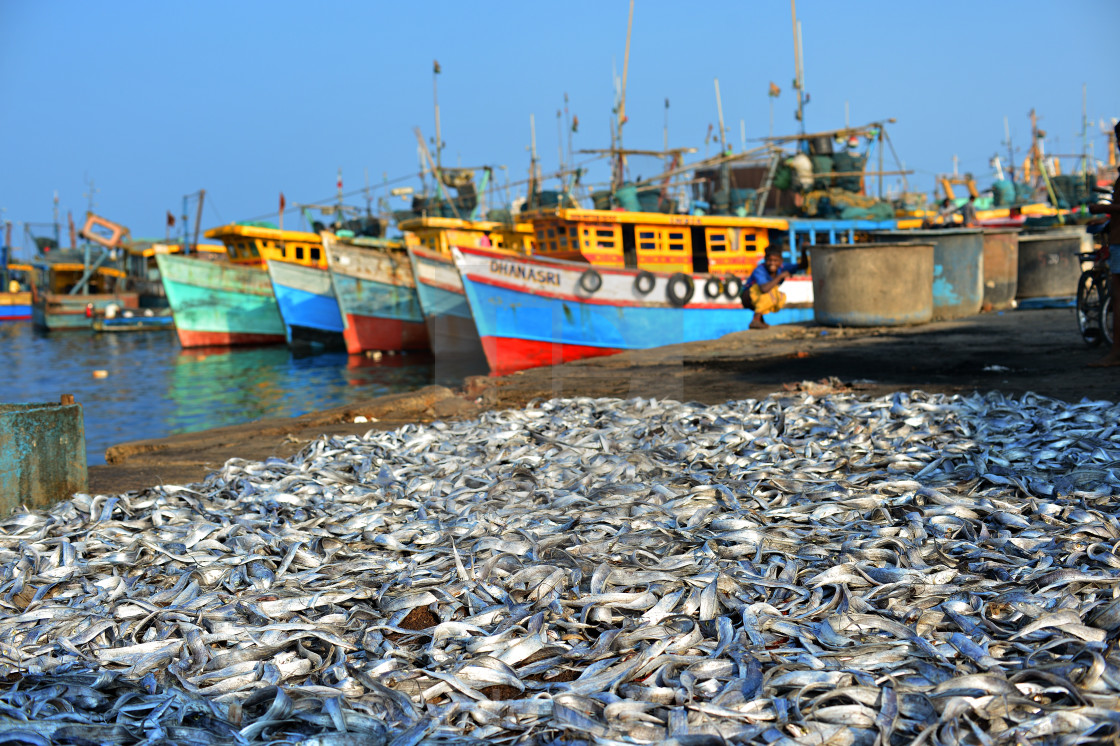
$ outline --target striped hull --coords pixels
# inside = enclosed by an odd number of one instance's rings
[[[674,307],[667,298],[670,274],[653,274],[653,288],[643,295],[635,287],[638,270],[598,268],[601,285],[594,293],[581,288],[580,277],[591,268],[586,264],[503,255],[488,250],[455,249],[456,262],[491,371],[497,374],[630,350],[712,339],[747,329],[753,316],[737,299],[721,294],[710,299],[705,293],[706,275],[693,275],[694,297],[683,307]],[[781,287],[789,299],[786,309],[766,316],[771,325],[812,320],[812,284],[808,277],[791,279]]]
[[[180,342],[183,347],[246,345],[283,343],[287,337],[266,269],[198,258],[160,254],[156,256],[164,286],[173,314]]]
[[[0,321],[9,320],[23,320],[32,318],[32,304],[31,293],[26,291],[12,293],[6,292],[0,292]]]
[[[479,334],[471,313],[458,271],[451,259],[421,248],[409,247],[409,252],[419,300],[430,340],[431,349],[437,357],[482,358],[484,352]]]
[[[49,330],[69,330],[92,329],[93,317],[110,305],[116,305],[121,308],[135,309],[139,307],[139,296],[135,293],[73,295],[52,293],[37,297],[32,306],[32,320],[36,326]],[[93,313],[87,311],[88,305],[92,305]]]
[[[343,336],[349,353],[356,354],[371,350],[415,350],[428,349],[428,336],[410,266],[404,252],[375,247],[357,246],[342,243],[327,236],[325,240],[332,282],[344,323]]]
[[[300,265],[273,259],[267,266],[276,300],[285,325],[288,342],[294,346],[342,346],[344,324],[328,270]]]

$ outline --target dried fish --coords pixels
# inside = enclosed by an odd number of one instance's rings
[[[199,485],[156,487],[119,496],[78,495],[46,512],[23,512],[0,520],[0,676],[0,743],[310,744],[517,741],[816,743],[1070,743],[1112,739],[1120,730],[1120,559],[1120,478],[1120,406],[1107,402],[1066,403],[1034,395],[953,397],[915,392],[870,399],[838,390],[797,392],[712,406],[659,400],[557,399],[469,420],[318,439],[290,460],[230,461]]]

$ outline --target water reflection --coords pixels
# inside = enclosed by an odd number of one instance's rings
[[[0,323],[0,402],[58,401],[61,394],[70,393],[83,405],[89,464],[104,464],[104,451],[110,445],[274,417],[290,417],[380,395],[415,389],[433,383],[457,387],[467,375],[486,374],[475,362],[436,363],[430,354],[383,355],[378,359],[341,353],[295,356],[285,347],[181,349],[174,333],[164,331],[106,334],[83,332],[40,334],[27,322]],[[105,377],[95,379],[93,371],[105,371]]]
[[[174,406],[166,424],[170,433],[187,432],[268,417],[290,417],[360,399],[422,387],[432,382],[432,362],[429,356],[408,355],[385,357],[380,361],[357,357],[353,361],[344,353],[330,353],[303,357],[294,355],[285,347],[262,347],[258,348],[207,348],[179,351],[174,359],[167,394]]]

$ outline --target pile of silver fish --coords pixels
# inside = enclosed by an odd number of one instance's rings
[[[503,743],[990,744],[1114,743],[1120,736],[1120,505],[1120,406],[1107,402],[1066,403],[1032,395],[953,397],[916,392],[885,397],[792,394],[713,406],[657,400],[557,399],[470,420],[318,439],[291,460],[231,461],[201,484],[158,487],[118,496],[79,495],[47,512],[16,513],[0,523],[0,743],[329,744]]]

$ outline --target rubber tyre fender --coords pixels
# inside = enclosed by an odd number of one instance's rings
[[[712,300],[719,298],[723,291],[723,283],[721,278],[712,276],[707,279],[704,285],[704,294],[707,299]]]
[[[593,294],[601,288],[602,284],[602,276],[593,268],[589,268],[582,273],[578,281],[579,287],[589,294]]]
[[[695,287],[692,279],[689,275],[679,272],[673,274],[669,279],[666,286],[667,299],[672,306],[679,308],[688,304],[694,295]],[[677,286],[683,282],[684,288],[683,292],[678,293]]]
[[[649,294],[654,288],[656,281],[655,276],[650,272],[646,270],[642,270],[637,273],[634,282],[634,290],[640,295],[644,296]]]
[[[736,275],[729,275],[723,279],[724,292],[727,298],[731,300],[739,300],[741,294],[743,289],[743,283]]]

